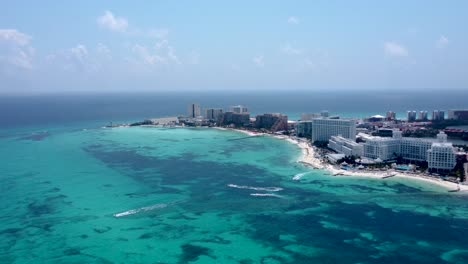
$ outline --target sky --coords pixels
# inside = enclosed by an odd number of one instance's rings
[[[174,91],[274,91],[305,90],[309,91],[336,90],[459,90],[468,89],[468,1],[360,1],[158,1],[15,1],[3,1],[0,11],[0,93]]]

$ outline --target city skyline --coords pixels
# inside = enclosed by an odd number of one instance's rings
[[[466,89],[468,77],[463,70],[467,68],[468,54],[464,52],[468,42],[463,26],[468,20],[464,13],[468,3],[460,1],[426,3],[422,1],[382,3],[363,1],[350,3],[329,1],[283,3],[277,2],[261,2],[219,3],[212,1],[192,3],[162,2],[144,2],[139,5],[106,1],[98,2],[63,3],[51,1],[36,3],[16,1],[5,4],[0,13],[0,76],[3,83],[0,93],[155,91],[188,91],[289,90],[402,90],[410,88],[418,90]]]

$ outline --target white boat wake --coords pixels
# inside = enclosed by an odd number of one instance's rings
[[[283,196],[275,194],[269,193],[253,193],[249,194],[252,196],[263,197],[270,197],[283,198]]]
[[[164,208],[168,206],[167,204],[162,203],[160,204],[156,204],[151,206],[138,208],[139,209],[134,209],[119,213],[114,214],[113,216],[117,218],[136,214],[138,213],[151,211],[156,209],[160,209]]]
[[[303,172],[305,173],[300,173],[295,175],[292,179],[297,181],[298,180],[299,180],[304,176],[307,174],[312,173],[310,172]]]
[[[277,192],[283,190],[283,188],[277,187],[261,187],[245,186],[241,186],[233,184],[228,184],[227,186],[232,188],[245,189],[260,191],[275,192]]]

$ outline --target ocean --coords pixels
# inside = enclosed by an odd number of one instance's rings
[[[468,196],[462,193],[450,193],[438,186],[413,180],[391,178],[384,180],[350,177],[333,177],[326,172],[308,168],[297,162],[302,152],[297,146],[271,137],[245,138],[245,134],[206,128],[102,128],[109,122],[129,122],[148,118],[184,114],[188,103],[194,101],[204,106],[219,107],[245,103],[253,113],[284,112],[291,116],[328,109],[331,113],[364,116],[392,111],[468,108],[460,94],[438,102],[439,96],[421,96],[416,101],[403,97],[393,103],[383,98],[358,96],[361,103],[344,105],[350,96],[324,94],[250,95],[171,94],[1,96],[0,102],[0,263],[302,263],[468,263]]]

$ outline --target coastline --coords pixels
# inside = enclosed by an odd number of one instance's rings
[[[316,153],[315,148],[308,143],[289,136],[279,135],[274,135],[266,133],[258,133],[244,130],[229,128],[221,128],[215,127],[215,129],[236,131],[251,136],[267,135],[280,140],[284,140],[295,145],[302,150],[302,156],[298,161],[298,162],[314,169],[318,169],[323,170],[332,174],[331,177],[350,176],[365,178],[379,179],[384,180],[388,173],[387,171],[349,171],[336,168],[330,164],[326,164],[316,157]],[[414,174],[410,174],[401,172],[393,172],[394,174],[393,178],[416,180],[436,185],[442,187],[448,191],[455,190],[459,188],[460,192],[468,192],[468,186],[426,176]]]

